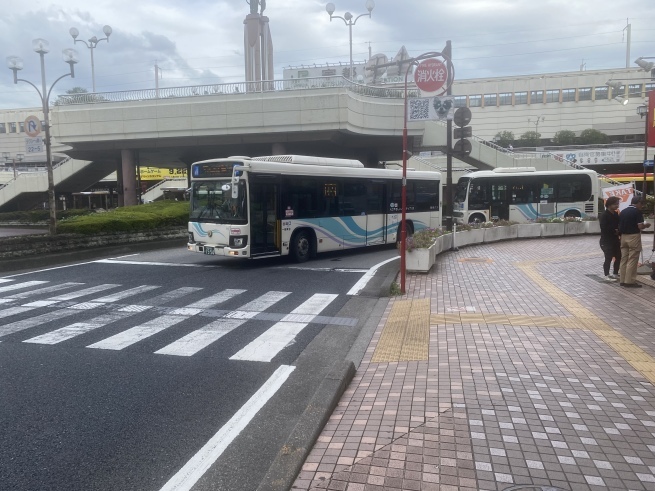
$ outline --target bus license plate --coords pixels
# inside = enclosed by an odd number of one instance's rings
[[[205,246],[203,251],[205,255],[215,255],[215,251],[214,247],[211,247]]]

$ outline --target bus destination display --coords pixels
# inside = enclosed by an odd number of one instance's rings
[[[232,176],[233,167],[236,165],[242,165],[242,162],[212,162],[208,163],[193,164],[193,178],[230,177]]]

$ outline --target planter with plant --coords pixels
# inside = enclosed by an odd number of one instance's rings
[[[586,228],[585,224],[581,218],[575,217],[566,217],[563,219],[564,223],[564,235],[580,235],[585,234]]]
[[[537,219],[537,223],[541,223],[541,236],[544,237],[563,236],[565,232],[564,221],[562,218],[556,218],[544,219]]]

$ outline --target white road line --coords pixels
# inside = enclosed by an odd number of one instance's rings
[[[69,293],[64,294],[49,298],[49,300],[64,301],[71,300],[103,291],[113,288],[120,287],[120,284],[101,284],[95,286]]]
[[[366,285],[375,274],[379,268],[385,264],[395,260],[399,259],[399,255],[398,257],[393,257],[389,259],[375,265],[368,270],[356,283],[346,295],[357,295]]]
[[[183,297],[203,290],[203,288],[199,287],[181,287],[166,293],[159,295],[148,300],[148,303],[156,306],[167,303],[174,300],[177,300]]]
[[[0,287],[0,293],[26,288],[43,284],[48,283],[48,281],[28,281],[23,283],[16,283],[9,285]]]
[[[14,280],[8,279],[0,279],[0,283],[3,283],[12,281]]]
[[[216,461],[231,443],[250,422],[271,397],[278,391],[296,367],[284,366],[279,367],[263,385],[215,435],[162,487],[160,491],[190,491],[195,484]]]
[[[36,307],[17,306],[15,307],[10,307],[6,309],[0,311],[0,318],[4,318],[30,311],[36,308]]]
[[[213,268],[218,267],[212,265],[190,264],[171,263],[161,262],[139,261],[132,261],[109,259],[99,260],[93,262],[97,263],[112,264],[135,265],[163,266],[178,267],[206,268]]]
[[[78,313],[73,310],[55,310],[38,316],[4,325],[0,327],[0,337],[41,325],[53,321],[65,318]]]
[[[242,289],[227,289],[222,291],[208,297],[199,300],[195,302],[188,305],[187,308],[206,309],[211,308],[232,298],[247,291]]]
[[[191,356],[208,346],[232,331],[246,322],[246,320],[232,319],[219,319],[208,324],[202,328],[192,332],[183,337],[178,340],[155,352],[157,354],[162,354],[178,356]]]
[[[28,339],[22,342],[29,343],[53,345],[67,340],[105,326],[113,322],[124,319],[134,314],[127,313],[113,312],[82,322],[75,323],[50,332],[45,334]]]
[[[85,283],[69,282],[63,283],[46,287],[25,292],[16,293],[9,296],[6,298],[12,298],[16,299],[21,298],[25,298],[34,295],[49,293],[55,291],[68,289],[77,286],[82,285]]]
[[[125,298],[159,288],[159,286],[146,285],[142,285],[137,287],[126,290],[110,295],[103,297],[97,298],[92,302],[105,303],[112,303]]]
[[[309,299],[277,323],[230,358],[232,360],[238,360],[270,362],[278,353],[295,340],[296,336],[306,327],[308,323],[334,300],[339,295],[333,294],[315,294]],[[294,319],[294,315],[306,315],[309,317],[304,318],[305,322],[293,322],[288,320]]]
[[[227,334],[261,312],[269,308],[290,294],[291,292],[270,291],[246,304],[241,307],[237,310],[230,312],[222,319],[210,323],[199,329],[192,332],[159,350],[155,353],[182,356],[191,356],[203,349]]]
[[[184,316],[178,316],[166,315],[151,320],[141,325],[134,327],[86,347],[90,348],[116,350],[121,350],[138,342],[162,331],[167,328],[179,323],[189,318]]]

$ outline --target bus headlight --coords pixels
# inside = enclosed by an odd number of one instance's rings
[[[246,247],[247,243],[247,236],[230,236],[229,239],[229,244],[231,248],[241,248]]]
[[[194,235],[193,232],[189,232],[188,235],[188,243],[195,243]]]

